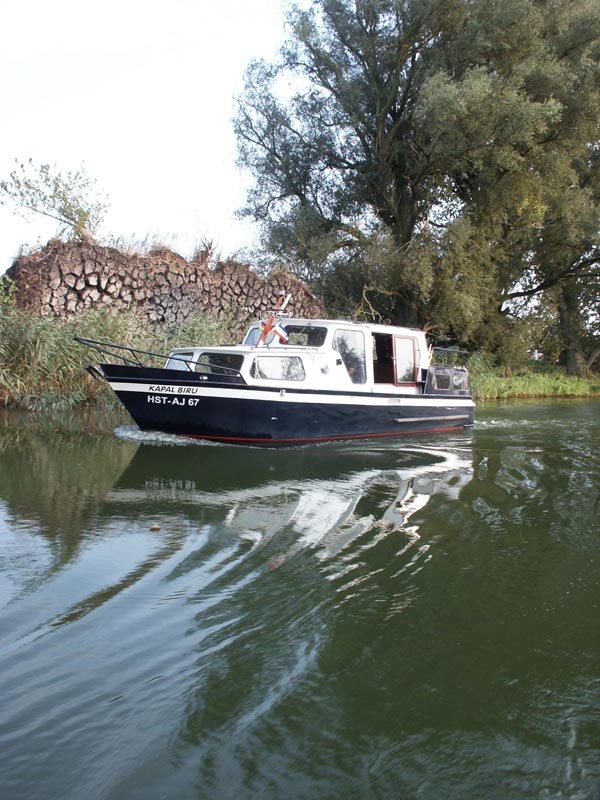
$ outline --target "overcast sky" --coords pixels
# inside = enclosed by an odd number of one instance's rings
[[[110,207],[102,232],[135,240],[156,236],[188,256],[202,238],[214,239],[224,257],[253,242],[253,226],[235,220],[234,212],[242,203],[250,178],[237,169],[232,121],[235,95],[242,91],[244,68],[253,57],[274,58],[284,38],[283,0],[104,0],[101,4],[73,0],[0,0],[0,112],[0,177],[7,177],[16,159],[55,164],[62,170],[76,170],[81,163],[110,199]],[[0,206],[0,273],[7,269],[21,244],[47,240],[57,228],[41,218],[26,223]]]

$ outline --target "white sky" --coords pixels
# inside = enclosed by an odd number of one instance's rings
[[[244,69],[253,57],[274,58],[285,37],[282,0],[103,0],[100,4],[79,0],[0,0],[0,177],[7,177],[17,159],[58,165],[59,170],[76,170],[82,163],[88,175],[97,179],[98,188],[108,195],[111,206],[101,233],[137,240],[156,236],[186,256],[202,238],[213,239],[224,257],[252,243],[254,230],[250,223],[236,220],[233,213],[242,205],[251,178],[236,167],[235,138],[233,132],[234,96],[242,91]],[[25,222],[0,205],[0,274],[6,270],[22,244],[45,242],[57,229],[41,217]]]

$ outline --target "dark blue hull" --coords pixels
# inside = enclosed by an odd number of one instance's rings
[[[472,425],[474,420],[473,404],[469,397],[406,395],[391,393],[311,391],[249,386],[243,383],[206,380],[193,373],[109,365],[101,365],[104,375],[123,404],[140,428],[222,442],[275,447],[345,439],[396,436],[458,430]]]

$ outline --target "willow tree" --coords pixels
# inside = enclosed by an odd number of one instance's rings
[[[586,179],[575,167],[598,136],[591,123],[598,73],[597,53],[599,1],[485,0],[316,0],[308,9],[294,8],[289,15],[290,38],[277,63],[251,63],[236,120],[240,163],[254,174],[254,184],[243,212],[262,223],[267,251],[321,285],[343,286],[353,294],[366,285],[375,308],[396,321],[424,323],[433,316],[464,339],[475,340],[495,326],[501,337],[506,301],[544,281],[549,262],[540,263],[539,232],[551,224],[555,197],[564,198],[566,187]],[[550,267],[553,276],[565,267]]]
[[[104,215],[108,208],[108,202],[105,197],[98,194],[95,179],[89,177],[82,166],[76,171],[60,171],[57,166],[46,163],[36,164],[31,158],[25,162],[15,161],[15,166],[7,178],[0,181],[0,204],[9,205],[15,212],[27,217],[38,214],[52,219],[59,224],[58,236],[68,235],[76,240],[92,239],[103,221]]]
[[[515,301],[534,299],[548,309],[554,308],[565,363],[570,373],[580,375],[598,343],[593,332],[600,308],[600,166],[598,110],[600,98],[600,4],[595,0],[575,4],[564,2],[495,4],[487,10],[483,5],[462,35],[459,49],[464,53],[479,53],[479,63],[493,63],[500,74],[518,87],[521,95],[556,110],[545,126],[526,142],[514,142],[499,159],[497,148],[490,150],[483,167],[468,175],[460,190],[465,204],[461,222],[475,223],[476,239],[487,241],[493,252],[496,289],[505,311],[514,310]],[[511,34],[510,45],[499,51],[497,47],[503,29]],[[520,28],[523,45],[514,40],[515,31]],[[520,27],[515,12],[523,15]],[[506,16],[512,4],[513,16]]]

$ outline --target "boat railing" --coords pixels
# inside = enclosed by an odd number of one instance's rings
[[[210,361],[207,362],[199,360],[190,368],[194,371],[201,374],[206,374],[236,377],[242,379],[241,373],[237,368],[223,366]]]
[[[119,345],[85,338],[76,336],[75,341],[96,351],[104,358],[108,360],[116,359],[123,364],[145,367],[149,365],[143,361],[141,357],[160,359],[164,362],[169,358],[169,356],[124,345]],[[188,359],[172,357],[175,360],[185,362],[190,369],[191,362]]]
[[[470,355],[469,351],[453,347],[446,347],[436,346],[431,349],[430,363],[434,366],[444,366],[461,367],[465,365]]]
[[[122,364],[143,367],[149,366],[147,362],[150,359],[162,361],[161,368],[167,362],[180,362],[182,365],[181,369],[193,372],[197,372],[221,376],[230,376],[242,379],[241,372],[235,368],[218,365],[213,363],[197,362],[179,355],[158,353],[128,346],[99,341],[75,336],[75,341],[96,351],[104,359],[108,361],[116,360]]]

